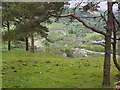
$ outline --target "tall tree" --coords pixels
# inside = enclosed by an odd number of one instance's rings
[[[107,26],[105,27],[106,31],[106,32],[96,29],[94,26],[90,25],[88,25],[86,21],[82,19],[80,19],[82,18],[76,15],[75,14],[75,13],[66,14],[62,15],[60,14],[56,14],[55,11],[51,11],[51,16],[58,17],[58,18],[65,17],[71,17],[78,20],[80,22],[86,27],[97,33],[99,33],[105,36],[105,53],[104,62],[104,66],[103,71],[104,69],[103,73],[104,71],[103,78],[103,85],[105,86],[109,86],[110,84],[110,66],[111,52],[112,51],[111,48],[111,42],[112,44],[111,40],[112,38],[111,37],[113,29],[113,24],[114,20],[113,15],[113,4],[115,3],[111,2],[107,2],[108,9],[107,10],[108,13],[107,14],[108,17],[107,20],[103,19],[106,21]],[[89,8],[87,10],[91,7],[89,5]],[[91,5],[94,6],[94,5],[95,4]]]
[[[6,27],[8,34],[7,32],[8,39],[7,37],[8,45],[8,50],[11,50],[11,38],[10,40],[11,35],[9,34],[13,34],[9,31],[11,31],[11,26],[14,24],[12,24],[15,20],[15,18],[17,18],[23,15],[22,14],[24,11],[22,3],[21,6],[19,3],[19,5],[15,2],[10,3],[12,2],[5,2],[3,3],[2,4],[2,26],[5,27]],[[13,26],[12,29],[14,29]]]
[[[21,23],[19,24],[23,23],[22,26],[23,24],[28,26],[26,27],[30,29],[30,30],[28,31],[27,30],[26,28],[27,33],[28,32],[28,34],[28,36],[30,31],[31,35],[31,38],[32,42],[31,47],[32,45],[32,52],[34,52],[34,43],[33,45],[34,41],[34,33],[31,33],[31,31],[35,32],[33,31],[36,31],[34,29],[37,29],[35,28],[39,26],[40,28],[41,26],[40,24],[48,20],[49,20],[50,16],[48,11],[50,11],[52,9],[59,10],[59,8],[55,8],[56,6],[56,3],[42,2],[28,2],[24,3],[20,2],[18,3],[13,2],[9,3],[4,3],[3,6],[3,14],[4,18],[3,20],[5,23],[6,19],[8,19],[10,21],[16,20],[17,19],[20,21],[17,21]],[[26,38],[26,50],[28,50],[28,41]],[[57,6],[57,7],[61,7],[63,4],[64,3],[59,3]],[[45,35],[44,37],[47,37],[46,36],[47,32],[46,34],[41,33],[43,34],[42,36],[41,34],[42,38],[44,34]],[[43,30],[46,30],[44,29],[40,31],[43,32]],[[18,29],[22,31],[22,27],[21,29]],[[16,35],[19,37],[20,37],[20,35]],[[23,36],[25,35],[23,32]],[[8,17],[10,16],[10,18],[7,18]],[[9,36],[9,34],[6,35]],[[26,37],[28,37],[27,34]],[[9,14],[8,12],[9,10]],[[28,27],[32,27],[30,28]],[[31,29],[32,29],[33,29],[32,31]],[[16,36],[15,38],[17,38]],[[12,17],[12,20],[11,19]],[[21,35],[22,37],[22,34]]]

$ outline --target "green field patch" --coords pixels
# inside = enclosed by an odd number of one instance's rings
[[[94,58],[70,58],[45,52],[38,52],[32,53],[24,51],[20,50],[22,51],[4,51],[3,54],[2,61],[3,63],[2,70],[3,84],[2,84],[4,88],[87,88],[95,88],[99,87],[102,88],[103,69],[103,59],[102,57]],[[112,61],[111,68],[111,86],[109,87],[115,87],[114,83],[117,80],[113,79],[116,74],[117,74],[117,70],[114,66],[113,62]]]

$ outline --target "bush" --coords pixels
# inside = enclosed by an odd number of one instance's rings
[[[67,55],[67,57],[74,57],[73,54],[74,50],[70,49],[66,49],[65,52]]]

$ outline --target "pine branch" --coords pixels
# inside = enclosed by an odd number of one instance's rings
[[[90,29],[95,32],[99,33],[103,35],[106,35],[106,33],[97,29],[93,26],[87,24],[86,21],[77,16],[73,13],[69,13],[71,14],[67,14],[61,15],[51,14],[51,16],[62,18],[60,17],[69,17],[70,16],[76,19],[80,22],[86,27]]]

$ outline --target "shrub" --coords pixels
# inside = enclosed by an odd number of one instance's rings
[[[65,52],[67,55],[67,57],[74,57],[73,54],[74,50],[70,49],[66,49]]]

